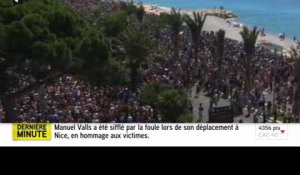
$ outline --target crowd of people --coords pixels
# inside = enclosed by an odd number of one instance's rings
[[[200,91],[204,91],[211,98],[211,102],[210,106],[217,106],[219,98],[225,98],[230,102],[235,110],[236,115],[240,115],[245,112],[247,117],[251,116],[263,116],[263,121],[275,121],[281,117],[283,122],[295,122],[299,121],[299,116],[293,116],[291,110],[293,101],[294,74],[292,65],[289,64],[283,53],[261,47],[257,47],[254,60],[254,65],[252,69],[252,76],[254,81],[253,88],[248,96],[245,90],[246,83],[245,70],[245,65],[241,59],[245,56],[242,43],[229,39],[225,39],[225,50],[224,57],[219,60],[216,56],[216,33],[204,31],[201,38],[201,45],[199,57],[196,61],[193,57],[193,45],[189,30],[185,25],[181,33],[181,41],[180,54],[178,60],[174,59],[171,47],[172,45],[170,35],[171,31],[167,28],[162,29],[160,38],[163,49],[169,51],[168,58],[157,63],[146,71],[147,78],[158,78],[162,81],[178,88],[183,88],[187,90],[190,96],[192,95],[191,91],[192,87],[196,87],[195,97],[198,98]]]
[[[47,86],[43,86],[37,90],[23,96],[17,100],[16,110],[18,114],[17,122],[22,122],[26,121],[33,122],[46,122],[69,123],[102,123],[119,122],[123,123],[142,122],[153,122],[155,121],[153,108],[147,105],[143,105],[136,100],[136,94],[132,92],[125,87],[105,87],[99,88],[90,86],[89,83],[72,76],[62,76],[55,83]]]
[[[179,57],[175,59],[172,46],[171,31],[170,27],[164,27],[160,30],[159,45],[160,49],[166,52],[165,58],[153,61],[144,66],[142,71],[143,83],[154,81],[160,81],[177,88],[185,90],[192,97],[191,88],[196,87],[195,97],[198,98],[200,91],[204,91],[211,100],[211,106],[217,106],[219,98],[223,98],[229,101],[234,109],[236,115],[240,115],[246,112],[246,117],[253,115],[256,120],[258,115],[263,117],[263,122],[268,122],[271,118],[275,122],[279,118],[279,114],[285,115],[284,122],[299,122],[299,116],[293,116],[291,112],[291,106],[293,97],[294,75],[292,67],[285,59],[283,55],[271,50],[258,47],[254,58],[255,62],[252,72],[254,85],[249,96],[245,91],[245,66],[241,60],[244,54],[242,43],[229,39],[225,39],[225,50],[224,55],[221,59],[216,57],[216,34],[213,32],[204,31],[201,36],[199,56],[196,60],[193,56],[192,38],[187,26],[183,26],[180,38]],[[98,88],[90,85],[85,81],[73,76],[66,75],[59,78],[55,83],[42,87],[37,90],[23,96],[17,100],[17,105],[15,109],[18,114],[18,121],[43,122],[93,122],[97,123],[102,122],[158,122],[160,118],[152,107],[141,103],[138,99],[139,91],[135,92],[130,91],[127,87],[115,86],[117,87],[104,87]],[[98,0],[84,0],[80,1],[68,0],[64,1],[79,11],[85,10],[89,7],[97,4]],[[155,40],[155,34],[153,29],[153,33],[149,33],[150,38]],[[0,105],[0,122],[4,115]],[[203,114],[202,103],[199,112],[201,119]],[[191,98],[189,104],[192,104],[193,97]]]
[[[118,2],[114,0],[108,0],[110,1],[104,0],[62,0],[65,4],[73,8],[77,12],[87,14],[96,10],[100,7],[102,12],[116,12],[116,11],[121,9],[120,3],[121,1]],[[126,2],[125,0],[124,2]]]
[[[174,59],[172,51],[172,40],[170,35],[171,31],[167,28],[162,29],[160,38],[163,49],[169,51],[167,60],[163,60],[152,67],[152,70],[146,70],[150,78],[158,78],[162,81],[170,84],[175,87],[188,89],[190,97],[192,87],[196,87],[195,97],[198,98],[200,91],[205,91],[211,100],[210,106],[217,106],[219,98],[225,98],[230,102],[235,110],[235,115],[240,115],[245,112],[247,117],[251,116],[262,116],[264,122],[269,121],[275,121],[280,118],[284,122],[299,122],[299,116],[293,116],[292,111],[294,79],[294,75],[293,66],[289,64],[284,54],[276,49],[272,50],[262,47],[257,47],[253,61],[254,65],[252,71],[253,85],[250,94],[245,92],[246,80],[245,73],[246,65],[242,62],[245,55],[242,43],[229,39],[225,39],[225,51],[224,56],[220,59],[216,57],[216,43],[217,37],[215,32],[203,31],[201,39],[201,45],[199,57],[195,60],[193,56],[193,45],[189,30],[186,26],[183,26],[180,38],[181,42],[180,53],[178,60]]]

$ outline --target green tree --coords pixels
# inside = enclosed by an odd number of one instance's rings
[[[152,27],[153,32],[154,30],[155,44],[156,50],[158,50],[160,46],[161,32],[161,30],[165,25],[164,17],[162,16],[155,16],[151,18],[150,19],[150,23]]]
[[[145,10],[143,4],[140,4],[138,8],[136,10],[135,14],[139,22],[142,24],[144,20]]]
[[[106,36],[111,37],[117,37],[126,29],[128,24],[127,21],[128,15],[125,13],[118,13],[116,14],[112,14],[108,16],[102,21],[100,23],[101,27],[102,27],[104,32]]]
[[[14,57],[20,57],[20,55],[25,55],[23,54],[29,53],[29,48],[32,43],[33,35],[31,31],[26,27],[24,23],[19,21],[15,21],[6,27],[6,32],[5,30],[6,36],[6,44],[5,42],[6,49],[6,53],[10,53],[9,56]]]
[[[46,64],[51,65],[52,69],[57,71],[64,72],[68,72],[68,69],[72,63],[72,52],[66,41],[65,41],[61,39],[57,39],[52,42],[47,43],[45,53],[46,53],[43,57],[47,58],[46,59]]]
[[[110,43],[106,37],[100,32],[97,31],[97,29],[92,28],[86,35],[80,43],[77,52],[78,56],[80,59],[82,63],[81,73],[88,76],[91,81],[97,81],[98,78],[99,80],[99,74],[104,65],[106,64],[111,54],[111,48]]]
[[[203,26],[204,26],[205,21],[207,16],[206,14],[204,15],[201,13],[197,12],[193,12],[193,19],[191,16],[186,14],[184,17],[184,20],[185,22],[188,26],[190,30],[192,37],[194,49],[194,58],[197,59],[198,59],[198,54],[199,44]]]
[[[128,15],[135,14],[137,10],[137,7],[135,6],[133,1],[132,0],[129,0],[125,1],[121,1],[120,3],[121,9],[127,13]]]
[[[0,58],[1,56],[2,55],[4,50],[2,49],[4,49],[5,37],[6,36],[5,31],[5,26],[0,23]]]
[[[186,113],[187,105],[187,95],[182,91],[177,90],[173,89],[169,89],[171,90],[168,90],[161,92],[158,98],[158,103],[160,110],[161,113],[163,117],[162,121],[167,122],[176,123],[181,115]]]
[[[100,75],[101,73],[101,79],[97,80],[100,85],[106,84],[104,85],[113,85],[111,86],[120,85],[128,85],[129,81],[129,76],[128,78],[129,72],[129,71],[122,61],[112,57],[110,57],[107,63],[108,64],[105,64],[101,70]]]
[[[147,58],[151,53],[151,49],[152,49],[150,40],[140,28],[136,26],[133,26],[127,30],[123,36],[121,48],[120,50],[122,50],[126,58],[127,66],[129,67],[130,71],[130,80],[131,88],[132,90],[136,90],[139,79],[140,73],[139,75],[139,70],[142,64],[146,62],[147,62]]]
[[[123,10],[128,17],[133,16],[135,16],[139,23],[141,28],[143,27],[143,23],[145,14],[145,10],[143,4],[141,3],[138,5],[139,6],[135,5],[133,1],[124,1],[120,3]]]
[[[5,73],[7,66],[5,65],[5,61],[3,57],[4,48],[5,42],[5,27],[0,22],[0,80],[1,84],[0,89],[0,95],[4,93],[7,89],[8,87],[9,79],[6,73]]]
[[[1,84],[0,89],[0,94],[1,94],[5,93],[8,87],[9,82],[9,78],[5,71],[6,71],[6,69],[5,60],[2,59],[5,59],[0,57],[0,80]]]
[[[20,20],[22,17],[21,11],[17,11],[19,10],[15,7],[11,7],[13,8],[4,8],[0,9],[0,22],[4,24],[10,24],[11,22]]]
[[[29,14],[22,18],[22,21],[25,25],[32,33],[34,38],[32,39],[36,40],[40,40],[42,41],[46,39],[48,35],[49,31],[48,30],[48,21],[40,15],[36,14]]]
[[[12,1],[10,0],[1,0],[0,3],[0,8],[7,7],[13,6],[12,5]]]
[[[178,119],[177,122],[182,123],[193,123],[193,116],[192,115],[188,113],[183,113],[185,114],[181,114]]]
[[[0,4],[0,28],[1,32],[0,37],[0,82],[6,84],[1,87],[0,96],[6,115],[7,122],[15,121],[16,114],[14,110],[15,104],[15,99],[23,94],[39,87],[43,84],[47,84],[58,77],[67,72],[68,68],[75,62],[70,59],[73,58],[73,51],[75,43],[82,40],[81,35],[75,33],[77,28],[81,27],[79,23],[81,18],[73,12],[69,7],[65,6],[58,0],[29,0],[23,3],[13,6]],[[36,81],[25,87],[19,87],[18,83],[12,83],[14,79],[19,79],[19,77],[13,75],[11,72],[16,73],[21,73],[27,76],[33,76]],[[54,26],[55,22],[59,26]]]
[[[154,107],[157,108],[159,108],[158,99],[160,93],[168,89],[169,87],[165,84],[158,82],[150,82],[150,83],[143,86],[142,86],[140,95],[139,96],[139,100],[144,103]]]
[[[178,122],[191,122],[191,118],[187,113],[187,100],[188,102],[187,96],[183,91],[175,89],[159,82],[153,82],[143,86],[141,89],[141,92],[139,97],[140,101],[151,106],[161,114],[163,123],[164,122],[169,122],[173,123]]]
[[[68,37],[73,36],[75,32],[76,20],[75,16],[72,12],[68,11],[65,11],[65,9],[57,9],[59,10],[55,10],[49,14],[48,18],[49,22],[49,31],[53,33],[60,37]]]
[[[183,18],[179,10],[178,11],[174,8],[172,8],[170,14],[165,16],[166,23],[170,26],[172,33],[171,35],[174,49],[174,55],[175,59],[178,59],[179,55],[179,36],[180,32],[183,22]]]
[[[246,82],[245,87],[245,91],[249,94],[252,89],[253,83],[252,73],[255,63],[255,57],[254,59],[255,53],[256,43],[259,33],[259,32],[255,26],[252,30],[250,30],[246,27],[243,27],[243,31],[240,32],[241,36],[242,36],[243,42],[244,47],[245,57],[242,61],[245,71]]]

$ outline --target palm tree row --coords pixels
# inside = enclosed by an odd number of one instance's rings
[[[207,16],[204,14],[197,12],[193,12],[193,16],[185,14],[183,16],[179,10],[174,9],[176,8],[172,8],[170,13],[171,14],[167,15],[167,19],[166,21],[169,26],[170,26],[172,33],[172,40],[174,48],[174,57],[176,60],[179,56],[179,43],[180,33],[182,26],[184,22],[186,23],[190,31],[192,37],[194,54],[194,58],[197,59],[198,57],[198,53],[201,37],[202,30]]]

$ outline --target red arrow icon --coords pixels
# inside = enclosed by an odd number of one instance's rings
[[[286,130],[280,130],[283,135],[285,131]]]

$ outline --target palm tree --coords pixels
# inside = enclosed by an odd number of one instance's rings
[[[225,31],[221,29],[217,32],[216,33],[217,36],[216,45],[217,62],[219,67],[218,71],[219,69],[220,74],[222,74],[222,65],[221,67],[222,60],[224,56],[225,39]]]
[[[295,49],[296,48],[292,48],[291,51],[291,58],[293,62],[293,63],[295,78],[294,94],[293,101],[293,112],[294,116],[300,117],[300,52]]]
[[[132,13],[136,7],[134,4],[135,3],[131,0],[126,0],[128,1],[121,1],[119,2],[120,4],[121,9],[126,11],[128,13],[132,14]]]
[[[132,28],[129,27],[125,33],[123,37],[121,49],[123,52],[126,58],[126,63],[130,70],[130,74],[131,88],[132,90],[136,90],[138,82],[139,70],[141,66],[145,61],[146,63],[146,58],[150,55],[151,51],[151,44],[149,39],[142,31],[139,27],[136,26]]]
[[[174,55],[175,59],[178,59],[179,55],[179,35],[183,22],[183,18],[180,12],[180,10],[176,11],[175,8],[172,8],[170,14],[166,16],[166,23],[171,27],[172,33],[172,40],[174,47]]]
[[[225,31],[221,29],[217,32],[216,31],[217,39],[217,43],[216,48],[217,46],[216,50],[217,48],[217,54],[218,58],[222,58],[224,55],[225,38]]]
[[[225,75],[224,72],[223,68],[222,61],[224,57],[225,38],[225,31],[221,29],[217,32],[216,33],[216,60],[218,68],[218,70],[217,77],[219,81],[219,85],[220,85],[222,80],[223,80]],[[229,87],[228,85],[228,89],[229,91]]]
[[[135,15],[139,22],[142,23],[143,23],[145,12],[145,11],[144,7],[142,3],[139,3],[139,6],[136,6],[132,0],[126,1],[120,1],[120,5],[122,10],[124,10],[127,15],[131,15],[131,14]]]
[[[198,52],[200,39],[203,26],[205,22],[207,16],[206,14],[204,15],[201,13],[197,12],[193,12],[193,18],[189,15],[186,14],[184,17],[184,20],[185,22],[188,26],[190,30],[192,36],[194,49],[194,57],[197,61],[198,56]]]
[[[151,24],[153,31],[154,29],[155,45],[155,49],[158,50],[160,45],[159,46],[159,42],[161,37],[161,30],[164,26],[164,24],[163,17],[161,16],[156,16],[152,18],[151,19]]]
[[[243,27],[243,31],[240,32],[241,36],[242,36],[243,42],[244,47],[245,57],[242,61],[243,61],[243,65],[245,69],[245,79],[246,77],[245,90],[248,96],[252,88],[253,82],[252,73],[254,66],[255,62],[254,60],[256,43],[259,33],[259,32],[255,26],[252,30],[250,30],[246,27]]]
[[[140,4],[138,8],[136,10],[135,14],[139,22],[142,24],[144,19],[145,11],[143,4]]]

